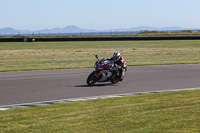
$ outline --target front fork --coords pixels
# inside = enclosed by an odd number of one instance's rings
[[[94,73],[96,78],[98,78],[100,74],[100,72],[99,72],[95,70],[95,71],[92,72]]]

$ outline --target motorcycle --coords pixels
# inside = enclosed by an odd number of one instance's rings
[[[90,86],[96,85],[94,84],[97,82],[106,82],[110,81],[113,84],[117,84],[119,82],[121,66],[116,65],[113,60],[108,60],[104,58],[99,59],[98,56],[99,55],[95,55],[96,59],[98,59],[96,62],[94,68],[96,69],[88,76],[87,80],[87,84]]]

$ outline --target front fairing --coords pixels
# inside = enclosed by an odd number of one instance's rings
[[[95,69],[98,70],[104,70],[106,66],[109,62],[109,61],[104,59],[103,57],[102,59],[101,59],[97,61],[96,61],[95,65]]]

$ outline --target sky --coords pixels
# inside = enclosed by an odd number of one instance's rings
[[[97,30],[114,29],[122,29],[136,27],[141,26],[164,27],[173,27],[196,28],[200,28],[200,10],[199,6],[200,4],[200,0],[0,0],[0,29],[8,27],[14,28],[18,30],[32,30],[49,29],[57,27],[62,28],[71,25],[75,25],[83,29],[93,29]]]

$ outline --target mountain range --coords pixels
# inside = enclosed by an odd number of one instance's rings
[[[27,30],[17,30],[13,28],[7,27],[9,28],[4,28],[0,29],[0,33],[3,34],[15,34],[19,33],[22,34],[20,33],[26,34],[39,33],[43,34],[41,33],[78,33],[83,32],[81,33],[88,32],[109,32],[114,31],[112,32],[121,31],[141,31],[145,30],[154,31],[152,30],[159,31],[170,31],[177,30],[175,31],[184,30],[200,30],[198,29],[190,29],[179,27],[167,27],[161,28],[157,27],[143,26],[136,27],[124,29],[115,29],[101,30],[87,29],[83,29],[78,27],[74,25],[69,25],[71,26],[67,26],[63,28],[57,28],[47,29],[43,29],[35,31]]]

